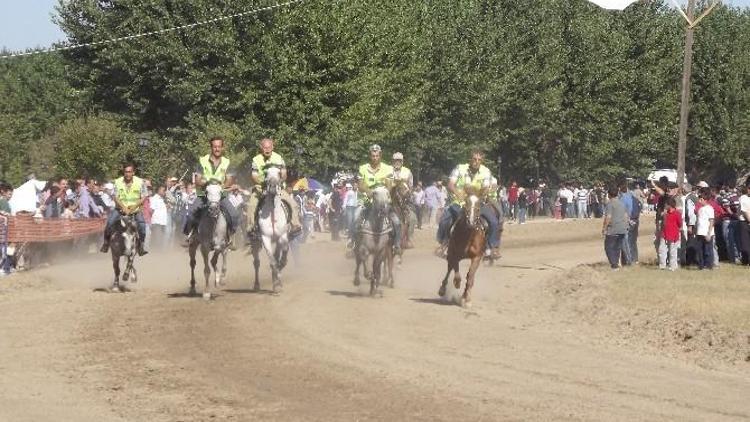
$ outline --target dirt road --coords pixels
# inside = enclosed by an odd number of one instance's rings
[[[0,375],[0,421],[34,421],[383,420],[744,420],[750,418],[750,380],[746,373],[705,369],[673,359],[598,341],[579,328],[575,321],[562,321],[549,309],[552,299],[545,294],[544,283],[581,263],[604,260],[596,222],[572,223],[539,223],[509,228],[501,265],[480,268],[472,309],[467,310],[435,300],[445,263],[431,255],[431,234],[421,231],[417,249],[407,251],[403,267],[397,271],[396,287],[377,300],[364,296],[351,284],[353,263],[343,258],[341,244],[321,241],[303,247],[303,262],[285,272],[285,290],[281,296],[250,292],[250,259],[236,252],[231,258],[228,285],[212,303],[180,294],[187,291],[188,270],[185,252],[153,253],[138,262],[141,278],[131,294],[110,294],[91,291],[109,284],[111,271],[106,256],[30,272],[0,281]],[[264,271],[263,288],[271,288]]]

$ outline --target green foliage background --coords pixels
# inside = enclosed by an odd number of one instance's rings
[[[663,0],[637,4],[622,12],[607,12],[584,0],[425,0],[310,0],[299,5],[185,30],[92,48],[0,61],[0,174],[15,183],[32,169],[46,178],[58,174],[112,176],[125,154],[137,160],[148,177],[182,174],[207,147],[207,139],[217,133],[227,139],[232,159],[247,164],[259,139],[268,135],[278,140],[278,148],[298,173],[324,177],[365,160],[367,144],[380,143],[388,154],[400,150],[417,174],[426,179],[443,175],[476,146],[487,151],[490,167],[502,156],[502,179],[601,180],[624,175],[643,175],[651,167],[675,167],[684,21]],[[691,176],[725,180],[750,169],[750,11],[720,6],[697,30],[687,168]],[[67,0],[59,4],[59,23],[72,43],[85,43],[181,25],[269,5],[268,0]],[[138,138],[150,139],[147,147],[139,147]]]

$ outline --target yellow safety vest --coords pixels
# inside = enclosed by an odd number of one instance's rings
[[[492,177],[489,169],[483,165],[481,165],[478,171],[472,175],[470,173],[470,168],[469,164],[462,164],[457,167],[457,176],[455,184],[456,191],[464,188],[467,184],[473,187],[478,191],[482,188],[483,184]],[[453,194],[452,197],[451,202],[460,205],[460,201]]]
[[[210,155],[206,155],[198,159],[203,172],[203,177],[205,181],[213,180],[222,184],[224,184],[230,163],[229,159],[225,157],[221,157],[220,163],[215,170],[210,159]]]
[[[265,180],[265,176],[268,168],[271,166],[276,166],[280,168],[285,166],[284,160],[279,153],[273,152],[267,161],[263,154],[259,154],[254,157],[252,161],[254,170],[255,168],[258,172],[258,178],[261,184]]]
[[[128,207],[133,207],[141,200],[141,192],[143,184],[143,180],[141,178],[134,176],[129,186],[125,182],[123,176],[115,180],[115,186],[117,197],[122,204]],[[140,209],[134,210],[139,212]]]

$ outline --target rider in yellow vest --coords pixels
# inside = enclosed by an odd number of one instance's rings
[[[413,243],[410,241],[413,234],[413,226],[412,221],[416,219],[416,210],[412,201],[411,200],[411,191],[413,187],[413,175],[410,169],[403,165],[404,157],[401,152],[395,152],[392,157],[392,165],[393,171],[392,176],[394,180],[401,180],[408,186],[410,194],[410,200],[408,204],[410,208],[410,220],[403,223],[409,225],[407,226],[409,235],[405,244],[404,248],[408,249],[413,248]]]
[[[115,204],[115,208],[111,210],[106,225],[104,233],[104,242],[100,251],[106,253],[109,249],[110,238],[112,234],[112,228],[119,220],[121,215],[134,215],[138,226],[139,241],[137,248],[138,255],[142,256],[147,253],[144,248],[146,233],[146,224],[141,209],[144,199],[148,197],[147,187],[142,179],[134,175],[135,167],[133,163],[127,163],[123,165],[123,176],[115,180],[114,184],[115,192],[114,198]]]
[[[401,180],[406,183],[410,190],[413,188],[413,175],[410,169],[404,166],[403,165],[404,156],[401,152],[397,152],[393,154],[393,160],[392,164],[393,170],[393,176],[394,180]]]
[[[393,167],[387,164],[381,162],[381,149],[379,145],[375,144],[369,147],[370,157],[370,162],[359,166],[359,205],[355,213],[354,219],[353,232],[350,238],[350,246],[353,246],[357,234],[365,215],[369,210],[371,191],[378,186],[387,186],[387,180],[393,178]],[[400,253],[401,243],[401,223],[399,218],[391,207],[389,215],[391,221],[393,232],[393,248],[396,253]]]
[[[273,151],[274,147],[274,141],[268,137],[260,141],[259,145],[261,152],[254,157],[252,161],[252,166],[251,179],[254,186],[248,202],[248,209],[247,213],[248,225],[248,235],[254,236],[256,231],[256,215],[258,207],[264,187],[263,185],[268,168],[272,167],[276,167],[280,169],[280,178],[283,183],[287,178],[287,172],[284,160],[281,155]],[[286,189],[282,189],[279,193],[280,199],[286,203],[290,208],[291,212],[289,237],[294,238],[301,232],[300,215],[297,202],[289,195]]]
[[[186,246],[190,244],[190,239],[200,219],[200,213],[206,209],[206,198],[205,187],[209,182],[219,183],[226,189],[235,189],[235,173],[228,158],[223,156],[224,142],[221,137],[215,137],[210,140],[211,153],[201,157],[194,173],[197,198],[189,206],[183,231],[186,237],[181,245]],[[233,236],[232,236],[239,224],[239,212],[231,203],[227,196],[223,195],[220,204],[221,210],[227,215],[228,247],[234,251]]]
[[[480,197],[486,196],[491,184],[492,175],[489,169],[483,165],[484,155],[481,151],[473,151],[469,164],[460,164],[451,172],[447,188],[450,194],[450,205],[443,214],[438,228],[437,239],[440,244],[439,251],[444,249],[449,239],[450,230],[460,213],[465,196],[464,186],[470,185],[480,192]],[[487,241],[492,250],[492,256],[499,259],[498,217],[486,202],[481,207],[481,215],[488,223]]]

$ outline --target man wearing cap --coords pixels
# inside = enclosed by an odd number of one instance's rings
[[[207,202],[205,186],[210,183],[219,183],[226,189],[230,189],[235,186],[235,172],[228,158],[224,157],[224,140],[219,137],[214,137],[209,140],[211,152],[199,158],[199,163],[194,172],[196,194],[198,198],[189,205],[183,230],[185,237],[182,243],[183,248],[188,246],[195,228],[200,220],[200,215],[206,208]],[[227,226],[228,248],[234,250],[233,235],[239,224],[239,216],[237,211],[231,204],[226,195],[222,194],[220,205],[221,211],[228,215]]]
[[[110,238],[112,234],[112,228],[115,223],[119,221],[121,214],[134,215],[138,228],[139,241],[137,247],[137,252],[141,257],[147,253],[144,248],[146,237],[146,223],[142,212],[142,208],[144,201],[148,196],[147,188],[143,180],[135,175],[135,166],[131,163],[127,163],[123,165],[123,176],[115,180],[114,185],[114,198],[115,206],[110,213],[104,231],[104,241],[100,251],[104,253],[108,252],[110,244]]]
[[[490,187],[492,176],[490,170],[482,164],[485,155],[480,151],[473,151],[470,162],[466,164],[460,164],[451,173],[448,184],[448,190],[451,195],[451,204],[442,215],[438,228],[437,239],[440,244],[437,251],[439,255],[443,256],[447,248],[451,228],[459,215],[465,195],[464,188],[470,185],[480,192],[480,198],[485,196]],[[480,211],[481,215],[488,223],[487,241],[492,251],[492,257],[496,259],[500,258],[498,220],[496,215],[488,204],[484,203]]]
[[[360,224],[364,218],[365,214],[363,213],[369,211],[370,199],[373,189],[379,186],[386,186],[388,179],[393,177],[393,169],[391,166],[381,162],[381,149],[379,145],[375,144],[370,146],[369,150],[370,156],[370,162],[359,166],[359,204],[355,212],[353,227],[353,232],[350,236],[350,246],[353,246],[355,237],[359,229]],[[393,249],[396,254],[400,253],[401,243],[401,222],[392,207],[389,213],[389,218],[391,222],[393,231]]]
[[[406,183],[410,190],[413,186],[413,175],[410,169],[402,165],[404,158],[402,152],[395,152],[392,157],[393,161],[392,165],[393,169],[393,176],[394,180],[400,180]]]
[[[268,168],[277,167],[280,171],[280,177],[283,186],[287,178],[287,172],[284,160],[280,154],[274,152],[274,141],[269,138],[264,138],[259,143],[261,152],[252,159],[252,164],[251,179],[253,183],[253,188],[248,201],[247,220],[248,218],[248,236],[254,236],[256,231],[256,214],[264,187],[263,185]],[[300,215],[297,202],[290,196],[286,189],[282,189],[279,193],[281,200],[287,203],[291,211],[291,216],[289,237],[292,239],[301,233]]]

